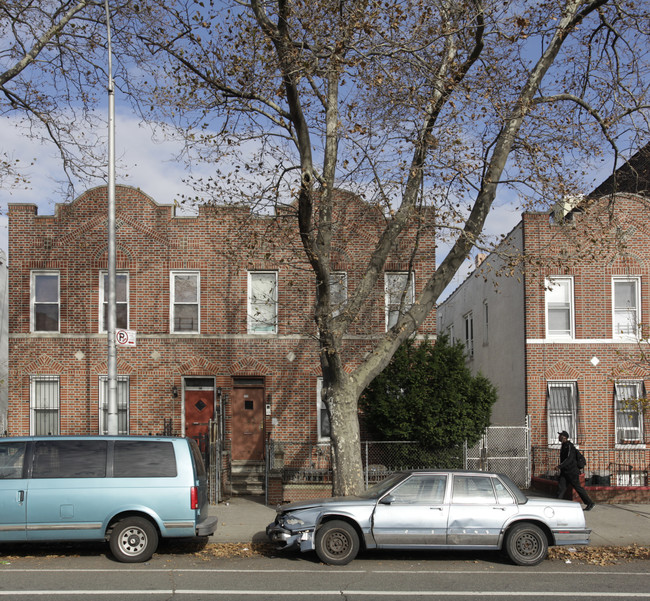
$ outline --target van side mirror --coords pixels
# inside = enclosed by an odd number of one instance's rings
[[[380,502],[382,504],[388,505],[392,504],[395,500],[395,497],[392,495],[387,495],[381,499]]]

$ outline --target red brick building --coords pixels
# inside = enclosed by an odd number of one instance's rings
[[[647,188],[647,148],[617,173],[617,186],[611,178],[586,198],[574,199],[545,213],[526,213],[498,250],[487,258],[438,310],[440,332],[454,332],[473,349],[468,358],[473,368],[486,374],[500,391],[496,412],[498,423],[512,425],[522,423],[526,415],[530,421],[533,481],[540,485],[554,481],[559,451],[558,432],[566,429],[587,458],[586,481],[593,499],[648,500],[650,460],[650,420],[644,410],[650,377],[648,349],[650,305],[650,195]]]
[[[176,216],[173,205],[160,205],[139,190],[118,185],[116,196],[117,248],[117,328],[135,332],[135,346],[118,347],[118,418],[120,431],[129,434],[168,433],[204,438],[211,420],[220,425],[227,460],[262,462],[266,441],[310,447],[327,440],[327,417],[318,397],[320,371],[314,321],[314,275],[304,259],[291,211],[287,209],[275,219],[254,215],[244,208],[202,206],[195,217]],[[107,355],[104,292],[107,274],[107,188],[101,187],[87,191],[71,203],[57,205],[54,215],[38,216],[35,204],[9,205],[9,435],[46,434],[84,434],[105,432]],[[336,295],[342,304],[362,274],[367,258],[383,228],[384,215],[360,199],[342,192],[337,207],[334,257]],[[349,331],[346,362],[353,367],[371,347],[374,336],[385,331],[391,316],[390,298],[393,288],[406,280],[411,248],[405,235],[402,256],[392,256],[369,309]],[[413,296],[435,267],[434,247],[425,240],[415,263]],[[421,332],[435,334],[435,319],[433,314]]]

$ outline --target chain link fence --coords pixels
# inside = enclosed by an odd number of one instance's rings
[[[364,480],[367,487],[398,471],[410,469],[463,469],[466,465],[467,448],[463,445],[452,449],[426,450],[419,443],[410,441],[362,441],[361,446]],[[327,483],[332,481],[332,461],[330,443],[308,444],[291,443],[269,440],[267,447],[267,469],[274,471],[282,471],[282,480],[287,483]]]
[[[491,426],[487,428],[479,441],[473,446],[467,449],[465,468],[472,470],[496,472],[507,475],[521,488],[526,489],[530,487],[532,471],[531,466],[531,445],[529,421],[527,417],[525,426]]]
[[[469,448],[466,444],[451,448],[432,450],[423,448],[419,443],[411,441],[361,441],[361,447],[364,481],[367,487],[395,472],[410,469],[465,469],[505,473],[521,488],[529,488],[531,480],[531,450],[529,421],[522,426],[489,426],[477,444]],[[304,444],[269,440],[267,447],[267,470],[282,471],[283,482],[312,482],[327,483],[332,481],[332,459],[330,443]]]

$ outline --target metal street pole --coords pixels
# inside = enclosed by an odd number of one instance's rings
[[[109,2],[105,0],[107,28],[108,54],[108,143],[108,282],[108,296],[107,337],[108,347],[107,370],[107,434],[112,435],[118,434],[117,386],[117,350],[115,337],[116,323],[116,241],[115,176],[115,109],[114,86],[112,75],[112,55]]]

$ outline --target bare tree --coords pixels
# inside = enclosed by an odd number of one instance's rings
[[[315,310],[326,403],[330,412],[335,463],[335,494],[358,492],[362,485],[357,406],[362,391],[387,364],[397,348],[423,324],[442,292],[475,246],[485,242],[484,225],[500,190],[517,192],[520,206],[542,207],[582,188],[586,174],[601,154],[637,144],[639,133],[647,130],[648,37],[643,31],[643,4],[618,0],[558,0],[531,2],[476,0],[266,0],[197,2],[150,3],[141,13],[140,37],[150,52],[140,90],[150,87],[153,114],[173,120],[186,135],[188,153],[216,163],[214,179],[201,183],[221,201],[227,197],[251,203],[269,202],[294,206],[304,254],[315,274],[318,301]],[[367,306],[401,235],[415,228],[425,206],[434,210],[438,239],[449,241],[450,249],[411,305],[403,293],[398,319],[379,340],[370,354],[354,365],[345,354],[345,336]],[[356,192],[383,209],[387,222],[366,265],[365,276],[351,292],[343,311],[332,310],[332,251],[336,244],[333,214],[337,187]]]
[[[4,0],[0,5],[0,115],[15,117],[25,135],[54,145],[58,152],[67,183],[98,177],[107,160],[100,139],[105,129],[94,110],[106,102],[103,92],[107,88],[106,63],[106,20],[104,0]],[[5,187],[26,184],[25,173],[6,147],[0,163],[0,183]],[[126,2],[111,2],[111,8],[118,23],[132,11]]]

